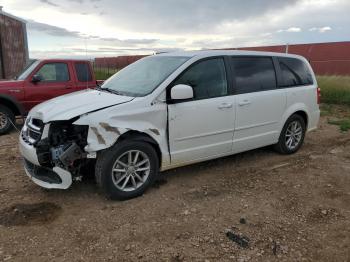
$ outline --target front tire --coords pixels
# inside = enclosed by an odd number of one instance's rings
[[[10,132],[13,128],[13,124],[15,123],[15,116],[13,112],[7,107],[2,105],[0,105],[0,135],[6,134]]]
[[[275,145],[275,150],[282,154],[292,154],[298,151],[302,145],[303,143],[306,131],[306,127],[305,120],[299,115],[295,114],[290,117],[287,120],[283,128],[279,138],[279,142]]]
[[[159,160],[155,149],[148,143],[140,141],[130,141],[126,140],[116,144],[112,147],[101,152],[98,156],[96,164],[95,175],[97,184],[101,188],[108,198],[115,200],[124,200],[133,198],[142,195],[154,182],[157,176],[159,168]]]

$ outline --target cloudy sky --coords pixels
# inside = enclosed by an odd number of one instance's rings
[[[27,20],[28,35],[30,54],[31,58],[54,57],[112,56],[126,54],[147,54],[159,51],[238,47],[268,45],[336,41],[350,41],[350,0],[192,0],[13,0],[0,0],[0,5],[4,6],[4,11],[23,18]]]

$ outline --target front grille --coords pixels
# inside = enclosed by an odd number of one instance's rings
[[[30,138],[35,139],[33,140],[38,141],[40,139],[41,135],[41,133],[39,132],[34,131],[29,129],[29,130],[28,134]]]
[[[28,119],[26,122],[21,134],[24,141],[29,144],[32,145],[36,143],[40,140],[42,133],[44,125],[42,121],[39,119],[34,119]]]

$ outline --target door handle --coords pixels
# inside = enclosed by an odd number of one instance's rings
[[[243,106],[251,104],[251,101],[247,100],[242,100],[244,101],[240,101],[239,104],[238,102],[239,106]]]
[[[234,107],[233,106],[233,104],[231,103],[223,103],[217,107],[219,108],[217,109],[226,109]]]

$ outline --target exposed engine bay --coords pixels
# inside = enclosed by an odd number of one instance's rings
[[[117,143],[119,139],[121,141],[131,135],[144,137],[156,145],[158,150],[163,153],[161,158],[162,166],[169,166],[170,160],[165,126],[167,121],[166,112],[167,105],[163,102],[153,103],[148,110],[138,110],[137,104],[143,105],[144,101],[133,97],[123,96],[95,90],[89,90],[65,96],[40,104],[31,110],[21,131],[19,148],[24,161],[24,169],[28,177],[39,186],[50,189],[68,189],[75,181],[79,181],[87,176],[95,175],[95,166],[101,154]],[[130,107],[131,100],[135,103]],[[166,98],[164,92],[162,101]]]
[[[38,160],[41,166],[49,168],[59,167],[70,172],[74,178],[80,177],[80,169],[88,163],[87,158],[86,160],[87,153],[83,151],[87,143],[88,126],[73,125],[74,119],[69,121],[57,121],[50,123],[48,133],[46,137],[38,141],[34,144],[37,152]]]

